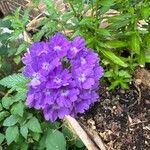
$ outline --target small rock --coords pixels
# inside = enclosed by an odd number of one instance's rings
[[[113,109],[116,109],[118,107],[114,106],[113,105]]]
[[[142,80],[140,79],[136,79],[135,82],[136,85],[140,85],[142,82]]]
[[[122,94],[126,93],[125,92],[125,90],[121,89],[120,92]]]

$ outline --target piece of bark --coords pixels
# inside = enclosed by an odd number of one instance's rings
[[[24,41],[26,41],[26,42],[31,44],[32,42],[31,38],[30,37],[26,31],[24,31],[23,34]]]
[[[31,21],[26,27],[26,30],[29,31],[37,31],[37,28],[36,28],[39,23],[44,19],[46,18],[44,17],[39,17],[41,18],[36,18]]]
[[[99,150],[93,142],[89,137],[87,134],[75,119],[70,116],[67,116],[66,115],[65,120],[71,129],[72,131],[73,132],[80,138],[85,145],[88,150]]]
[[[96,131],[93,130],[84,126],[83,127],[84,129],[88,134],[91,138],[96,144],[100,149],[101,150],[106,150],[106,149],[102,141],[102,140]]]
[[[137,84],[137,85],[142,83],[143,85],[150,89],[150,71],[145,69],[146,68],[142,68],[138,67],[140,68],[136,69],[135,74],[135,84]]]

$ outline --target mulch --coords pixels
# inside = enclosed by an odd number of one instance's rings
[[[128,90],[118,89],[113,91],[109,91],[107,87],[107,86],[102,85],[100,91],[99,90],[101,99],[93,105],[85,114],[80,116],[78,119],[81,125],[85,126],[94,130],[99,134],[103,141],[107,149],[108,150],[150,150],[150,94],[150,88],[144,84],[142,84],[142,81],[138,86],[134,81]]]

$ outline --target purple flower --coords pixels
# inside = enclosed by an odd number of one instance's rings
[[[70,47],[68,51],[68,58],[72,59],[73,57],[74,59],[75,55],[76,57],[79,52],[80,51],[84,49],[85,49],[85,40],[84,39],[80,37],[76,37],[70,44]]]
[[[50,43],[49,44],[52,50],[55,52],[56,56],[56,57],[61,58],[65,56],[66,56],[67,52],[68,51],[70,42],[65,38],[65,36],[60,33],[56,33],[50,40]]]
[[[73,41],[69,41],[65,36],[57,32],[49,41],[45,42],[37,42],[32,44],[27,52],[22,59],[25,65],[23,74],[31,79],[28,85],[29,86],[26,103],[29,107],[37,109],[43,110],[44,115],[45,119],[50,121],[54,121],[58,119],[63,119],[66,115],[70,115],[75,117],[78,113],[82,113],[90,107],[99,97],[96,92],[99,88],[99,80],[103,75],[103,68],[99,64],[99,59],[98,55],[91,49],[87,49],[85,45],[85,40],[80,37],[76,37]]]
[[[53,89],[57,89],[61,87],[69,85],[69,83],[71,79],[71,73],[70,75],[69,70],[61,68],[63,67],[61,66],[57,67],[49,76],[49,80],[46,87]]]
[[[73,103],[73,102],[77,101],[79,93],[79,90],[75,88],[71,89],[71,88],[66,87],[61,89],[60,89],[58,93],[60,94],[58,94],[57,103],[62,107],[71,107]]]

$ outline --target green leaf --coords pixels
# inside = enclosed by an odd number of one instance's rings
[[[112,6],[114,4],[114,0],[101,0],[100,4],[103,6],[108,7]]]
[[[19,55],[17,56],[13,59],[16,64],[18,65],[20,63],[21,59],[21,57]]]
[[[11,26],[11,24],[10,20],[8,20],[0,19],[0,27],[10,28]]]
[[[66,150],[66,141],[63,134],[59,131],[57,130],[49,130],[47,134],[46,142],[46,146],[47,150]]]
[[[76,147],[80,148],[84,147],[84,146],[83,142],[79,139],[77,139],[75,144],[76,146]]]
[[[21,88],[25,88],[28,81],[27,77],[26,79],[22,74],[15,74],[8,76],[4,78],[1,80],[0,79],[0,84],[6,87],[11,88],[15,88],[16,90]]]
[[[24,142],[24,143],[21,144],[21,150],[28,150],[28,144]]]
[[[37,118],[35,117],[33,117],[28,121],[27,126],[30,130],[34,132],[41,133],[42,132],[40,124]]]
[[[111,82],[111,87],[110,85],[109,90],[113,90],[114,89],[120,85],[120,81],[116,80],[116,81]]]
[[[40,133],[36,133],[34,132],[32,133],[32,137],[35,141],[39,141],[40,137]]]
[[[50,16],[51,16],[54,15],[52,16],[56,15],[55,6],[53,1],[51,0],[44,0],[45,4],[46,4],[47,10]]]
[[[5,137],[4,135],[0,133],[0,144],[4,141]]]
[[[107,29],[101,28],[100,28],[97,33],[100,35],[105,36],[110,36],[111,35],[109,31]]]
[[[18,127],[16,126],[11,126],[13,127],[8,127],[6,130],[6,136],[7,144],[10,145],[19,135]]]
[[[11,111],[12,114],[16,115],[20,115],[22,118],[24,111],[24,104],[21,102],[18,103],[13,105]]]
[[[12,97],[3,97],[2,100],[2,105],[5,109],[9,109],[9,108],[13,103]]]
[[[8,113],[10,112],[5,111],[1,111],[3,112],[0,112],[0,121],[1,121],[10,114]]]
[[[21,44],[17,50],[17,51],[15,55],[17,55],[21,53],[27,49],[28,45],[29,44],[25,42]]]
[[[47,135],[47,131],[41,138],[39,142],[39,150],[44,150],[46,148],[45,144]]]
[[[113,53],[112,51],[98,48],[98,49],[102,54],[103,52],[103,54],[106,58],[110,60],[116,64],[120,65],[119,66],[125,67],[129,66],[122,60],[120,59],[122,58],[120,58]]]
[[[69,139],[69,140],[74,138],[73,135],[74,137],[73,133],[68,129],[70,128],[64,127],[62,130],[63,135],[64,133],[65,138]]]
[[[144,6],[140,8],[142,9],[140,9],[142,17],[146,20],[150,17],[150,7],[149,6],[145,7]]]
[[[134,33],[131,37],[130,42],[130,46],[132,51],[139,55],[140,53],[140,42],[139,37],[135,34]]]
[[[0,105],[0,111],[4,110],[3,109],[1,102]]]
[[[140,52],[139,59],[139,64],[144,65],[145,65],[146,59],[146,57],[144,56],[146,56],[144,52],[144,51],[141,50]]]
[[[21,126],[20,131],[21,135],[26,139],[27,139],[28,131],[28,129],[26,125],[22,125],[24,126]]]
[[[106,44],[108,47],[109,48],[117,48],[126,47],[127,45],[125,42],[116,40],[114,40],[106,42]]]
[[[3,123],[3,126],[13,126],[14,125],[18,122],[19,118],[18,116],[12,115],[11,116],[5,119]]]

